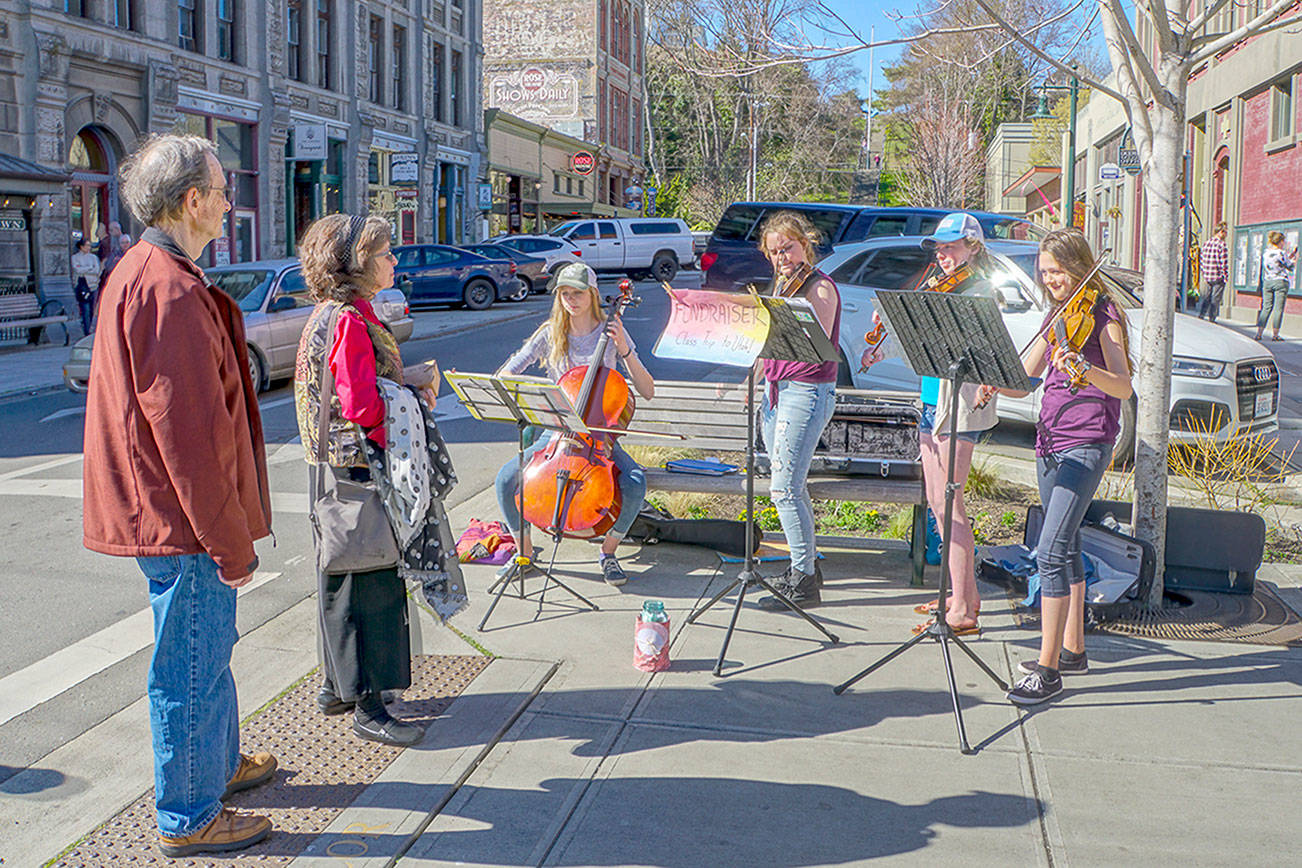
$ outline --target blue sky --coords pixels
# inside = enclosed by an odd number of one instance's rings
[[[899,25],[885,14],[884,4],[873,3],[868,0],[825,0],[827,6],[834,11],[867,40],[871,28],[875,26],[877,40],[894,38],[899,35]],[[880,89],[886,84],[881,72],[882,66],[892,64],[899,56],[902,49],[899,45],[876,49],[873,53],[873,83],[874,89]],[[867,97],[868,83],[869,51],[863,50],[846,58],[861,72],[857,87],[861,97]]]

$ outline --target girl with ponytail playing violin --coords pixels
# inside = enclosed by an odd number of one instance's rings
[[[957,635],[977,634],[980,599],[975,576],[975,540],[962,495],[979,435],[996,424],[997,416],[993,400],[978,407],[978,384],[964,384],[960,392],[958,418],[955,423],[948,418],[953,381],[923,376],[921,387],[922,413],[919,439],[924,482],[929,507],[938,520],[943,522],[950,436],[957,436],[954,471],[955,491],[950,528],[941,535],[949,538],[949,569],[953,591],[946,605],[946,620]],[[921,242],[923,247],[933,251],[940,274],[935,279],[949,291],[973,295],[995,295],[989,279],[993,270],[978,220],[965,212],[955,212],[942,219],[935,231]],[[880,343],[866,350],[861,361],[866,367],[884,358]],[[916,613],[935,616],[935,601],[916,606]],[[915,634],[929,627],[930,621],[914,627]],[[874,312],[875,325],[882,319]]]
[[[1094,257],[1086,240],[1075,228],[1050,231],[1041,243],[1038,264],[1039,282],[1051,307],[1043,332],[1022,355],[1027,375],[1038,378],[1047,368],[1036,438],[1037,473],[1045,518],[1036,549],[1040,580],[1042,638],[1038,661],[1018,664],[1025,675],[1007,694],[1011,702],[1028,705],[1042,702],[1062,692],[1062,675],[1088,672],[1084,641],[1085,584],[1078,529],[1109,463],[1120,424],[1121,402],[1132,394],[1125,319],[1096,270]]]
[[[555,381],[569,370],[590,363],[602,332],[603,319],[595,272],[586,264],[574,262],[558,271],[550,316],[501,367],[498,374],[520,374],[535,363],[541,364]],[[646,488],[643,470],[618,444],[612,443],[612,458],[619,472],[618,485],[622,502],[618,517],[601,544],[600,564],[605,582],[613,587],[623,585],[628,579],[614,553],[642,507]],[[613,371],[619,364],[629,376],[636,391],[649,400],[654,394],[654,381],[637,354],[636,347],[620,321],[615,318],[602,364]],[[522,553],[532,552],[528,525],[522,527],[517,490],[520,484],[518,457],[512,457],[500,470],[496,478],[496,492],[501,512]],[[529,447],[523,456],[526,467],[533,455],[545,448],[551,438],[541,438]],[[505,578],[516,566],[510,561],[498,575]]]

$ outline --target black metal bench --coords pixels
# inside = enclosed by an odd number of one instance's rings
[[[685,435],[686,440],[678,441],[628,434],[620,442],[706,451],[745,453],[747,432],[744,387],[731,387],[721,396],[719,384],[678,381],[657,381],[655,398],[638,400],[633,429]],[[899,503],[913,506],[911,543],[912,585],[921,587],[925,562],[925,496],[920,479],[890,478],[859,476],[810,476],[808,486],[812,497],[819,500]],[[745,475],[713,476],[671,472],[658,467],[645,468],[648,491],[678,491],[719,495],[745,495]],[[768,495],[770,479],[757,476],[754,483],[757,495]]]
[[[27,330],[29,344],[39,344],[41,333],[54,324],[63,326],[64,338],[63,345],[67,346],[69,342],[69,334],[66,324],[69,318],[61,302],[52,299],[42,304],[35,293],[12,293],[0,295],[0,330]]]

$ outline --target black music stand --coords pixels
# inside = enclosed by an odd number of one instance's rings
[[[589,431],[560,387],[544,379],[531,377],[497,376],[452,371],[445,374],[445,378],[473,417],[483,421],[509,422],[517,425],[518,465],[521,532],[513,562],[515,569],[496,579],[487,591],[494,596],[477,629],[481,631],[514,578],[518,587],[513,597],[524,600],[531,596],[525,592],[525,578],[532,571],[543,577],[543,586],[538,592],[538,610],[534,617],[541,613],[548,585],[552,582],[596,612],[599,607],[556,577],[553,572],[559,541],[558,537],[549,564],[545,569],[533,561],[532,554],[523,551],[523,507],[525,432],[530,425],[558,431]]]
[[[881,313],[902,346],[914,371],[920,375],[947,378],[953,382],[949,409],[950,431],[957,420],[960,388],[965,383],[979,383],[1026,392],[1033,388],[993,299],[924,291],[878,291],[876,295]],[[1009,686],[955,635],[946,618],[946,600],[951,579],[949,567],[950,529],[954,496],[958,488],[953,472],[958,437],[949,437],[949,467],[944,508],[942,566],[935,620],[929,627],[832,690],[839,695],[850,686],[925,639],[932,638],[940,643],[962,754],[973,754],[965,732],[948,644],[952,641],[1005,692]]]
[[[749,368],[747,383],[747,410],[746,539],[743,569],[734,581],[687,617],[687,623],[694,623],[698,617],[734,590],[739,591],[713,672],[716,677],[721,677],[724,660],[748,589],[755,585],[762,587],[824,635],[835,645],[840,640],[756,571],[754,558],[755,544],[754,536],[755,416],[754,400],[755,384],[755,366],[753,362]],[[755,296],[770,315],[770,330],[759,358],[817,363],[839,359],[836,348],[826,336],[810,305],[802,299],[783,299]]]

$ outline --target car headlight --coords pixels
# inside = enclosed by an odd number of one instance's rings
[[[70,358],[70,362],[75,362],[90,363],[92,355],[92,350],[88,348],[75,348],[71,351]]]
[[[1173,356],[1172,375],[1211,379],[1217,379],[1224,373],[1225,363],[1192,358]]]

